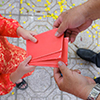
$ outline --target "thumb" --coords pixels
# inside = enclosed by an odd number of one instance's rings
[[[32,58],[32,56],[28,56],[21,64],[25,66],[26,65],[27,65]]]
[[[57,32],[55,34],[56,37],[60,37],[68,28],[68,27],[63,21],[58,28]]]
[[[60,70],[64,77],[65,74],[69,76],[71,73],[70,69],[66,67],[66,65],[61,61],[59,61],[58,64]]]
[[[27,65],[27,71],[30,72],[34,70],[35,70],[36,66],[33,66]]]

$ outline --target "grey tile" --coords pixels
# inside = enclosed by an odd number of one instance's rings
[[[76,98],[75,96],[65,92],[63,92],[63,99],[61,100],[77,100],[77,96]]]
[[[10,93],[2,96],[0,96],[1,98],[1,100],[15,100],[15,98],[16,92],[15,87]]]
[[[60,16],[60,7],[57,2],[61,0],[49,0],[51,4],[51,5],[47,6],[50,7],[50,11],[45,11],[46,6],[45,8],[44,4],[48,4],[46,2],[46,0],[41,0],[41,2],[37,2],[37,0],[22,0],[22,5],[20,1],[21,0],[1,0],[0,3],[0,13],[6,17],[16,19],[23,27],[24,28],[28,30],[35,31],[39,34],[43,32],[47,31],[53,28],[53,24],[55,20],[54,18],[50,17],[43,17],[44,15],[47,16],[49,13],[49,15],[53,13],[58,16],[59,14]],[[0,100],[16,100],[14,99],[21,100],[83,100],[68,93],[63,92],[63,93],[59,90],[55,82],[53,75],[53,68],[48,67],[44,67],[38,66],[35,71],[32,75],[26,78],[26,82],[27,81],[29,86],[25,91],[17,90],[17,94],[15,88],[8,94],[0,97],[1,98]],[[71,69],[78,69],[81,71],[82,75],[92,77],[90,78],[94,78],[94,76],[99,77],[100,75],[100,69],[98,68],[92,63],[87,62],[79,58],[76,54],[76,50],[79,48],[87,48],[95,51],[96,52],[100,52],[100,26],[95,27],[96,24],[100,24],[100,20],[99,19],[95,21],[94,21],[90,27],[86,30],[81,33],[79,33],[74,43],[69,43],[68,52],[68,65],[67,67]],[[8,38],[8,41],[14,45],[16,45],[26,50],[26,41],[21,38],[18,39],[14,38]],[[67,1],[67,3],[64,8],[64,11],[70,9],[70,8],[78,5],[87,1],[88,0],[65,0]],[[54,12],[57,11],[57,13]],[[34,5],[35,7],[32,6]],[[40,17],[40,21],[39,19]]]
[[[3,14],[10,14],[8,15],[15,14],[19,14],[19,10],[20,4],[19,5],[20,0],[1,0],[0,3],[0,13]]]

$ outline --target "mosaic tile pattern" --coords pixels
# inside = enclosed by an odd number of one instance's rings
[[[4,16],[8,18],[12,18],[17,20],[23,27],[24,28],[28,30],[32,30],[37,32],[39,34],[41,33],[49,30],[52,29],[52,26],[55,20],[60,13],[61,11],[60,7],[58,3],[61,0],[47,0],[50,2],[49,3],[44,0],[0,0],[0,13]],[[59,90],[55,82],[53,75],[53,68],[48,67],[44,67],[38,66],[35,71],[32,75],[26,78],[27,83],[28,81],[29,87],[24,91],[17,90],[15,87],[9,94],[0,97],[0,100],[83,100],[68,93],[63,92]],[[77,69],[77,68],[81,71],[83,75],[88,76],[92,78],[94,78],[94,76],[98,77],[100,76],[99,71],[100,73],[100,69],[95,66],[94,64],[84,61],[77,56],[75,52],[76,52],[77,48],[88,48],[95,51],[96,52],[100,52],[100,28],[98,25],[100,24],[100,20],[99,19],[95,21],[94,21],[92,25],[86,30],[83,32],[79,33],[74,43],[69,43],[68,54],[69,54],[68,59],[68,68],[73,69]],[[81,4],[87,1],[87,0],[65,0],[63,11],[67,10],[73,7]],[[26,41],[21,38],[18,39],[14,38],[8,38],[9,42],[13,44],[23,48],[26,50]]]

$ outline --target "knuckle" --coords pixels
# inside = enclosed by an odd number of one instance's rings
[[[65,69],[62,65],[61,68],[60,68],[63,73],[65,70]]]
[[[29,39],[29,37],[30,36],[26,35],[26,38]]]
[[[26,34],[25,38],[27,38],[28,40],[29,37],[30,36]]]

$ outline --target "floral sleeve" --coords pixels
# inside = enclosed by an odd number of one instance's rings
[[[18,23],[19,22],[13,19],[9,19],[4,17],[0,15],[0,36],[4,36],[13,37],[19,37],[17,36],[17,32],[16,32],[18,27],[21,26],[19,27],[23,27]]]

